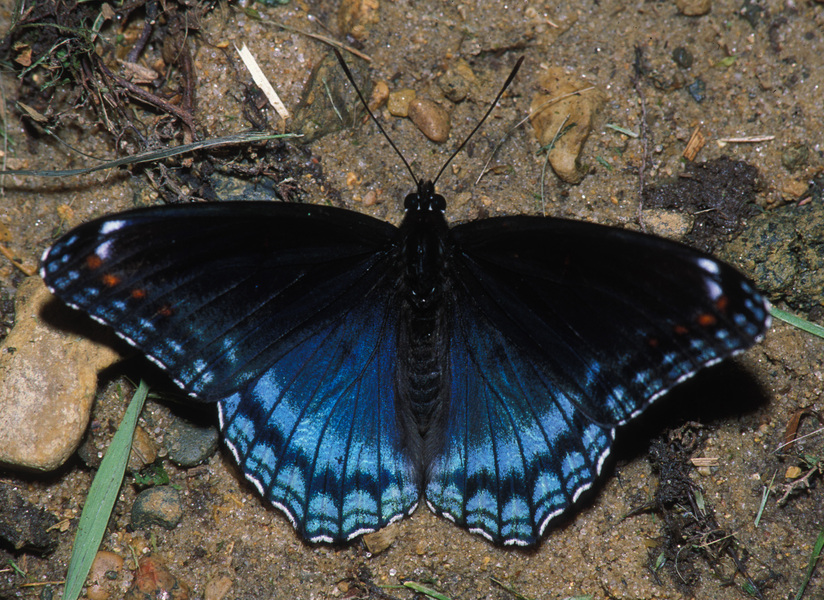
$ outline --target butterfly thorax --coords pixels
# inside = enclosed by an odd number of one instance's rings
[[[406,215],[400,229],[400,246],[405,266],[404,286],[408,301],[417,308],[423,310],[429,305],[438,303],[443,292],[446,243],[448,228],[444,217],[445,201],[443,197],[435,193],[431,182],[426,181],[419,184],[417,192],[407,196],[405,200]]]

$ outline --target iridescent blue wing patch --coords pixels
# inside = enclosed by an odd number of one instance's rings
[[[761,337],[769,322],[766,303],[746,279],[730,267],[703,254],[671,241],[587,223],[529,217],[510,217],[473,222],[453,228],[450,236],[456,247],[450,265],[453,289],[450,348],[451,395],[442,454],[430,466],[425,498],[433,510],[497,543],[534,544],[552,520],[570,507],[597,478],[610,451],[615,429],[638,415],[658,397],[699,370],[746,349]]]
[[[451,397],[443,450],[430,467],[425,493],[427,503],[432,510],[496,543],[532,544],[537,542],[548,521],[573,504],[581,492],[587,489],[600,471],[614,437],[614,427],[593,421],[579,407],[579,396],[573,395],[557,377],[490,323],[471,302],[456,302],[450,352],[451,374]]]
[[[397,228],[366,216],[329,207],[267,203],[226,203],[136,210],[86,223],[60,239],[43,257],[42,275],[53,294],[107,325],[171,375],[179,386],[197,399],[219,403],[225,438],[244,472],[266,498],[282,509],[305,538],[318,541],[341,541],[381,527],[413,509],[419,497],[419,468],[406,458],[396,425],[393,383],[398,304],[394,298],[398,262],[392,250]]]
[[[394,404],[397,315],[387,289],[379,287],[317,327],[307,327],[283,345],[278,358],[256,379],[219,402],[221,423],[227,443],[245,473],[263,495],[288,515],[298,532],[311,541],[345,541],[383,527],[414,510],[420,493],[418,470],[403,450]]]

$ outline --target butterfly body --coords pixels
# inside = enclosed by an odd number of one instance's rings
[[[140,209],[97,219],[66,234],[44,253],[41,272],[52,293],[110,327],[162,368],[194,399],[218,403],[222,433],[239,466],[261,494],[284,512],[301,535],[311,541],[340,542],[383,527],[412,512],[422,498],[437,513],[496,543],[525,545],[537,542],[551,521],[572,506],[600,475],[617,430],[675,385],[705,367],[744,350],[761,338],[769,322],[766,302],[743,275],[718,260],[669,240],[587,223],[540,217],[500,217],[448,227],[444,215],[445,202],[428,183],[406,198],[406,216],[399,227],[354,212],[323,206],[245,202]]]
[[[401,312],[397,344],[399,354],[396,369],[396,401],[402,435],[407,450],[417,463],[427,466],[439,451],[443,440],[441,424],[449,401],[447,382],[450,370],[448,349],[449,337],[447,308],[451,303],[448,297],[451,291],[447,269],[451,251],[448,226],[444,217],[445,202],[442,196],[435,194],[431,182],[424,182],[418,192],[407,196],[405,201],[406,215],[398,230],[398,246],[404,271],[400,295]],[[422,487],[425,480],[425,469],[420,472]]]

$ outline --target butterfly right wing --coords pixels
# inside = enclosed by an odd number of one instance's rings
[[[497,543],[525,545],[537,543],[549,523],[569,509],[599,476],[612,446],[616,429],[641,414],[652,402],[699,370],[746,349],[762,337],[770,321],[767,303],[747,279],[729,266],[688,247],[659,238],[583,222],[522,216],[490,219],[457,226],[451,230],[455,251],[450,261],[453,287],[450,308],[450,396],[442,449],[427,469],[426,500],[432,510]]]
[[[393,254],[394,226],[360,214],[322,206],[243,202],[142,209],[105,217],[81,226],[61,238],[43,255],[42,275],[53,294],[108,326],[166,371],[191,397],[219,403],[224,436],[245,474],[267,499],[284,511],[304,538],[319,541],[342,541],[383,526],[413,509],[420,495],[418,470],[403,451],[394,406],[394,363],[397,321],[395,294],[398,268]]]

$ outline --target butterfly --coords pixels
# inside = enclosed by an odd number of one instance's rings
[[[300,535],[313,542],[342,542],[383,527],[414,511],[422,497],[432,511],[498,544],[536,544],[551,521],[566,511],[599,477],[618,430],[679,382],[759,341],[769,324],[767,303],[747,279],[727,264],[674,241],[591,223],[533,216],[496,217],[448,227],[444,217],[445,201],[427,181],[405,199],[406,215],[399,227],[359,213],[327,206],[266,202],[237,202],[144,208],[107,216],[76,227],[43,253],[41,275],[54,295],[106,325],[163,369],[195,400],[218,403],[223,438],[243,471],[260,493],[286,514]]]
[[[227,202],[144,208],[106,216],[77,227],[55,242],[42,256],[41,275],[54,295],[108,327],[164,370],[192,399],[217,404],[223,438],[241,469],[261,495],[284,513],[300,535],[311,542],[343,542],[380,529],[412,513],[422,499],[432,511],[499,545],[531,545],[599,479],[618,430],[678,383],[761,340],[769,324],[768,303],[749,280],[730,266],[702,252],[663,238],[586,222],[531,216],[496,217],[449,226],[444,216],[446,203],[431,181],[416,181],[416,191],[405,198],[405,216],[399,227],[357,212],[327,206],[269,202]]]

